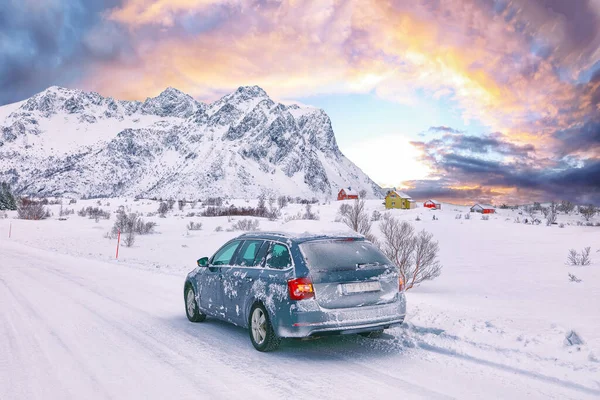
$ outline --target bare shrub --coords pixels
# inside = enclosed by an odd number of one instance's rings
[[[280,209],[281,209],[287,206],[289,202],[287,197],[285,196],[279,196],[277,199],[277,204]]]
[[[179,211],[183,211],[184,208],[186,203],[185,200],[178,200],[178,207]]]
[[[69,205],[74,204],[78,203],[77,202],[77,201],[76,199],[72,199],[69,201]]]
[[[466,213],[464,216],[465,221],[466,220],[470,220],[471,216],[470,217],[470,213]]]
[[[359,191],[359,197],[360,199],[364,199],[367,195],[367,191],[364,189],[363,189]]]
[[[32,220],[41,220],[50,217],[50,212],[44,206],[42,202],[29,199],[25,198],[21,198],[18,203],[17,208],[17,216],[19,219]]]
[[[567,258],[567,265],[574,266],[587,266],[591,264],[591,259],[590,255],[591,251],[591,247],[586,247],[579,253],[574,249],[570,249]]]
[[[305,206],[305,211],[303,215],[302,219],[307,220],[319,220],[319,215],[313,212],[312,213],[312,208],[311,204],[307,203]]]
[[[202,228],[202,223],[198,222],[194,222],[192,221],[187,225],[187,229],[192,231],[201,230]]]
[[[462,219],[462,213],[461,215],[460,213],[456,215],[455,218],[456,219]]]
[[[215,228],[215,232],[219,232],[223,231],[223,230],[222,226],[218,226]]]
[[[594,205],[591,204],[587,206],[580,206],[579,209],[579,213],[584,217],[585,221],[589,221],[596,213],[596,209]]]
[[[130,230],[126,232],[123,238],[123,242],[126,247],[132,247],[135,242],[135,232],[132,230]]]
[[[569,280],[572,282],[574,282],[578,283],[582,281],[582,280],[578,278],[573,274],[569,273],[568,276],[569,276]]]
[[[565,224],[564,223],[560,223],[559,226],[559,228],[564,228],[565,226]]]
[[[191,202],[190,207],[192,209],[196,208],[197,202],[196,200],[195,200]]]
[[[417,218],[416,216],[415,221],[421,221],[420,215],[419,217],[417,214]]]
[[[166,216],[166,214],[169,210],[169,206],[168,204],[164,202],[160,202],[158,209],[158,213],[161,218],[165,218]]]
[[[580,265],[585,266],[590,265],[591,263],[590,255],[591,249],[590,247],[586,247],[581,251],[580,258]]]
[[[411,224],[405,221],[401,222],[394,218],[386,214],[380,224],[380,228],[384,239],[380,246],[381,250],[399,267],[401,277],[405,285],[406,291],[427,280],[433,280],[441,274],[442,267],[438,259],[439,246],[437,241],[433,241],[433,235],[423,230],[417,234]]]
[[[372,213],[371,217],[371,221],[372,221],[376,222],[381,220],[381,213],[379,211],[375,210]]]
[[[482,215],[481,218],[481,220],[487,220],[485,221],[489,220],[489,215]]]
[[[100,219],[106,219],[106,220],[110,219],[110,213],[98,207],[95,207],[90,206],[83,208],[76,213],[80,216],[83,217],[88,217],[89,219],[93,219],[97,221]]]
[[[63,209],[62,203],[59,212],[59,216],[66,216],[71,215],[75,213],[74,209],[64,208]]]
[[[209,198],[202,202],[202,205],[205,206],[212,206],[221,207],[223,204],[223,200],[221,197],[218,197],[214,198]]]
[[[172,211],[174,207],[175,203],[175,200],[173,199],[169,199],[167,202],[169,211]]]
[[[233,230],[248,231],[255,231],[259,229],[259,221],[255,219],[241,219],[236,222],[232,227]]]
[[[130,240],[131,245],[125,245],[129,247],[134,244],[136,234],[145,235],[153,233],[156,226],[156,222],[145,222],[137,213],[130,213],[128,214],[123,211],[117,213],[117,217],[109,235],[112,238],[116,238],[119,233],[120,232],[124,240]]]

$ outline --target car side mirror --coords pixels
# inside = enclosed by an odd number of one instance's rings
[[[204,257],[197,260],[197,265],[200,267],[204,267],[208,266],[208,257]]]

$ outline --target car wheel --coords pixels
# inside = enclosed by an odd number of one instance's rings
[[[359,333],[359,335],[364,337],[371,338],[377,338],[382,336],[384,332],[384,331],[382,328],[381,330],[377,330],[369,332],[363,332]]]
[[[258,303],[251,308],[249,323],[249,328],[250,338],[254,347],[259,351],[264,352],[272,351],[278,348],[281,342],[281,338],[276,335],[274,331],[268,314],[265,308],[262,304]]]
[[[191,286],[187,286],[185,293],[185,302],[186,314],[189,321],[194,322],[201,322],[206,319],[206,315],[199,311],[194,290]]]

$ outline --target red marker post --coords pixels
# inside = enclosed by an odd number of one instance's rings
[[[120,240],[120,229],[118,232],[118,239],[116,251],[116,259],[118,259],[119,250]]]

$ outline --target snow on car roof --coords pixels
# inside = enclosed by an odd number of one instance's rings
[[[346,231],[338,231],[340,232],[333,231],[313,233],[309,232],[287,232],[275,231],[267,232],[259,231],[257,232],[250,232],[240,235],[239,238],[253,237],[267,239],[287,239],[302,242],[311,240],[324,239],[349,238],[363,239],[365,237],[359,234]]]

